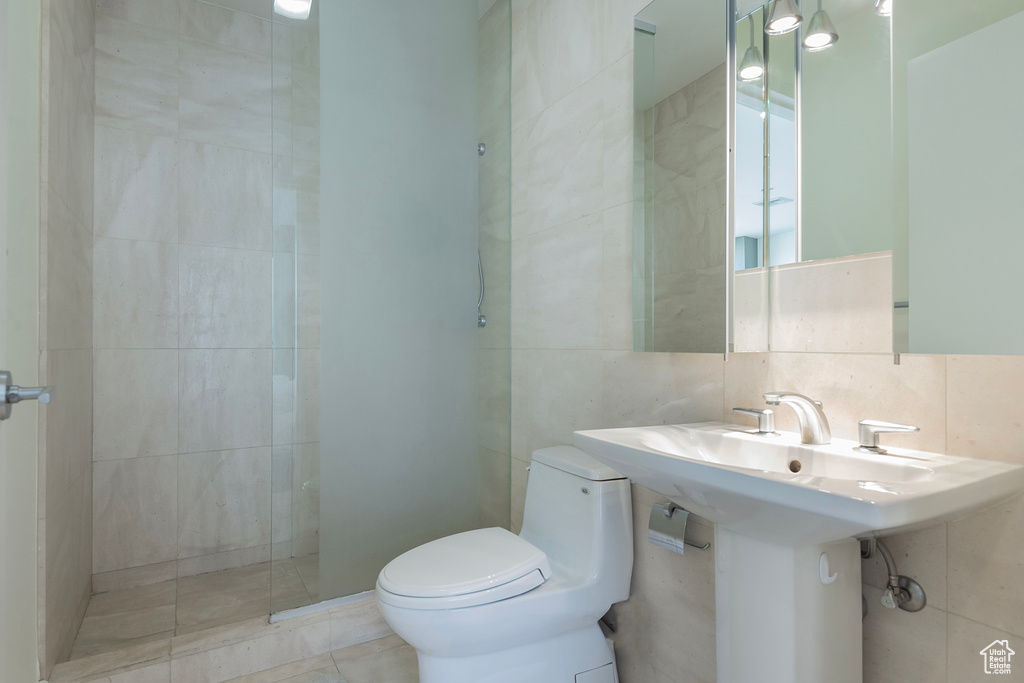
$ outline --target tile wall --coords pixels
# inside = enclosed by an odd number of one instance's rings
[[[40,383],[59,386],[56,400],[39,411],[38,581],[39,599],[38,642],[41,673],[47,674],[55,662],[67,655],[82,619],[90,592],[92,530],[90,525],[92,500],[92,347],[93,339],[92,290],[94,65],[94,11],[91,3],[72,0],[45,0],[41,4],[42,16],[42,133],[40,203]]]
[[[808,283],[773,284],[774,292],[812,291],[810,300],[774,300],[779,315],[773,353],[722,356],[631,352],[632,17],[647,0],[515,0],[512,4],[512,483],[513,529],[521,522],[528,463],[533,449],[570,442],[573,429],[731,418],[731,407],[760,404],[763,390],[793,389],[822,399],[837,437],[853,437],[858,419],[875,418],[920,425],[921,434],[894,436],[890,444],[1024,463],[1024,424],[1015,416],[1017,395],[1024,382],[1024,359],[1017,357],[905,356],[897,366],[888,352],[890,296],[871,287],[859,292],[854,282],[884,280],[886,265],[870,258],[783,273]],[[889,539],[901,571],[923,582],[931,605],[919,614],[885,610],[876,603],[883,576],[874,562],[864,564],[864,580],[872,611],[865,622],[865,682],[960,682],[984,679],[978,651],[998,637],[1024,644],[1024,498],[960,521]],[[646,543],[646,521],[657,496],[637,487],[634,492],[636,555],[631,600],[615,609],[617,649],[623,683],[712,683],[715,679],[714,555],[694,552],[679,556]],[[838,301],[857,311],[858,326],[845,327],[830,308]],[[696,540],[711,537],[711,528],[698,524],[691,530]],[[780,429],[795,429],[792,417],[780,412]]]
[[[272,21],[271,2],[243,1],[215,4],[194,0],[96,0],[95,234],[92,239],[94,332],[94,459],[92,571],[97,592],[270,560],[272,540],[280,557],[316,551],[318,502],[316,367],[318,363],[318,158],[319,111],[318,38],[314,21],[302,27]]]

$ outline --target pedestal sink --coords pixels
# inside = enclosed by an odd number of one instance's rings
[[[838,440],[823,446],[802,445],[797,434],[764,435],[737,425],[709,422],[692,424],[583,431],[575,432],[573,444],[636,482],[655,491],[715,524],[717,653],[718,683],[862,683],[861,584],[859,539],[915,529],[958,518],[1010,498],[1024,490],[1024,466],[893,448],[886,455],[857,450],[858,442]]]

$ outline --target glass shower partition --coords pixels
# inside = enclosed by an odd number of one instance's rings
[[[510,2],[499,0],[485,10],[467,2],[384,0],[363,5],[315,2],[309,21],[274,25],[274,338],[272,512],[272,612],[370,591],[382,566],[407,549],[445,535],[484,526],[509,526],[510,452],[509,288],[510,284]],[[487,284],[481,310],[488,322],[479,327],[477,305],[482,272]]]
[[[318,592],[320,457],[319,419],[320,309],[320,92],[319,3],[315,3],[309,20],[277,20],[273,25],[273,210],[274,232],[273,277],[273,433],[271,500],[272,555],[271,610],[276,612],[320,601]]]

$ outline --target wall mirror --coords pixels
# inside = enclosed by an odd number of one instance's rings
[[[655,0],[635,17],[634,142],[634,349],[652,351],[725,352],[728,318],[727,210],[729,186],[729,118],[730,96],[726,29],[729,7],[726,2],[681,2],[677,0]]]
[[[778,302],[802,296],[800,269],[864,254],[892,255],[893,321],[893,350],[898,353],[1024,354],[1024,317],[1016,315],[1019,253],[1024,249],[1020,199],[1024,176],[1024,128],[1017,122],[1024,103],[1015,53],[1016,37],[1024,33],[1024,1],[1015,0],[962,3],[949,0],[713,0],[655,0],[635,17],[634,349],[701,352],[816,350],[813,339],[802,349],[790,349],[772,339],[781,319]],[[777,35],[768,29],[774,15],[794,6],[803,19],[797,30]],[[828,295],[819,295],[813,304],[828,309]]]
[[[1016,46],[1024,30],[1024,4],[1019,0],[990,0],[968,3],[945,0],[894,0],[893,117],[895,134],[896,242],[894,250],[894,341],[897,352],[976,354],[1024,354],[1024,317],[1019,315],[1021,282],[1019,256],[1024,246],[1021,198],[1024,194],[1024,132],[1019,119],[1024,103]]]
[[[804,0],[804,26],[776,36],[765,29],[777,4],[743,0],[706,1],[655,0],[635,17],[634,350],[696,352],[748,352],[769,350],[772,289],[787,286],[772,270],[804,262],[892,250],[894,214],[891,111],[890,18],[869,0]],[[824,20],[833,40],[829,45],[804,44],[811,28]]]

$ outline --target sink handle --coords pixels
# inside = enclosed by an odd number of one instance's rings
[[[769,409],[733,408],[733,411],[742,414],[757,418],[758,424],[758,434],[770,434],[775,432],[774,417],[773,411]]]
[[[877,453],[886,453],[885,449],[881,448],[879,441],[882,433],[912,433],[919,432],[921,428],[910,425],[904,425],[872,420],[862,420],[859,424],[859,450],[865,450]]]

